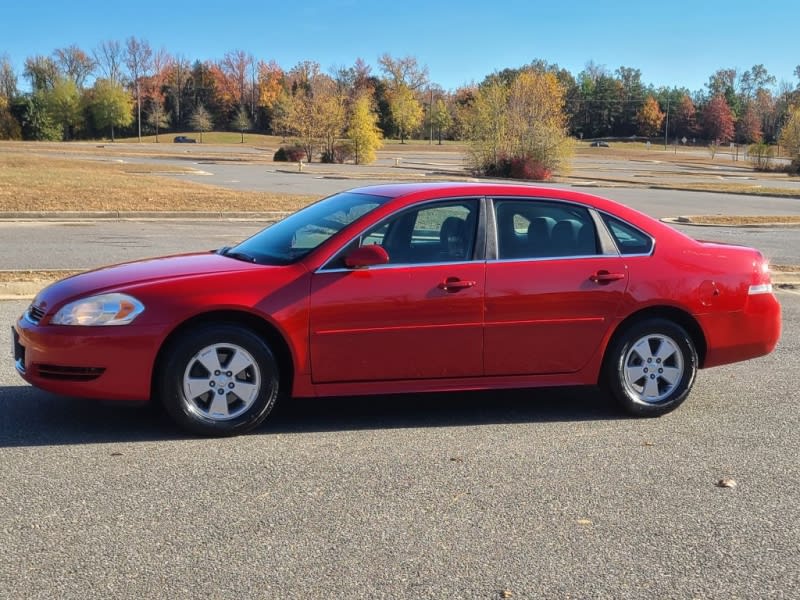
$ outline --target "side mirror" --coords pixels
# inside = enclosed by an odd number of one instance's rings
[[[345,256],[344,261],[345,266],[349,268],[364,268],[377,265],[387,264],[389,261],[389,256],[385,249],[378,245],[362,246],[353,250]]]

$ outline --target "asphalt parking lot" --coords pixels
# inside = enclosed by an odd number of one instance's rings
[[[676,412],[656,420],[625,419],[595,390],[452,394],[298,401],[284,404],[255,434],[228,440],[191,439],[179,434],[158,412],[57,397],[32,389],[14,374],[8,351],[0,367],[0,598],[798,598],[800,592],[800,484],[796,373],[800,370],[800,294],[781,291],[785,331],[777,351],[762,359],[701,372],[690,400]],[[24,301],[0,301],[0,348],[11,349],[8,325],[26,307]],[[723,477],[736,480],[736,488],[716,487]]]

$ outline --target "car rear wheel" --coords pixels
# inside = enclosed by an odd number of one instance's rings
[[[678,407],[687,398],[695,379],[698,360],[694,344],[685,330],[674,322],[663,319],[648,319],[634,324],[615,338],[610,345],[606,358],[604,376],[609,390],[624,410],[636,416],[652,417],[667,413]]]
[[[175,341],[163,354],[164,358],[158,369],[157,393],[166,410],[176,423],[192,433],[211,436],[227,436],[240,434],[253,429],[267,417],[277,398],[279,386],[279,370],[273,354],[267,344],[253,332],[236,325],[207,325],[186,333]]]

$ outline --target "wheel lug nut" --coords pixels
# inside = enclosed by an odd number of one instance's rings
[[[651,374],[650,377],[651,379],[655,379],[655,374]]]
[[[663,373],[663,369],[661,368],[659,368],[658,371],[659,373]]]
[[[220,371],[219,370],[215,370],[214,373],[215,376],[219,376],[220,375]]]
[[[649,369],[648,371],[648,368],[645,368],[643,369],[644,373],[648,373]]]
[[[224,390],[225,389],[219,388],[217,391],[218,394],[221,395],[225,393]]]
[[[209,384],[211,388],[215,387],[216,383],[214,381],[210,381]]]
[[[231,371],[227,371],[226,374],[227,377],[231,377],[232,376],[232,372]]]
[[[233,384],[232,382],[228,384],[228,388],[230,389],[234,389],[235,387],[234,382]]]

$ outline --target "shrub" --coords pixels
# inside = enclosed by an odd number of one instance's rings
[[[751,145],[748,150],[750,160],[755,170],[760,171],[769,171],[773,170],[772,160],[775,155],[775,147],[762,143]]]
[[[486,165],[483,169],[484,174],[495,177],[541,181],[550,179],[552,175],[552,171],[541,162],[531,157],[510,157],[502,153],[496,162]]]
[[[338,144],[334,147],[332,152],[327,150],[322,153],[320,160],[323,163],[335,163],[342,164],[353,158],[354,154],[350,144]]]
[[[298,146],[281,146],[275,153],[273,157],[273,161],[278,162],[298,162],[306,158],[306,152]]]

